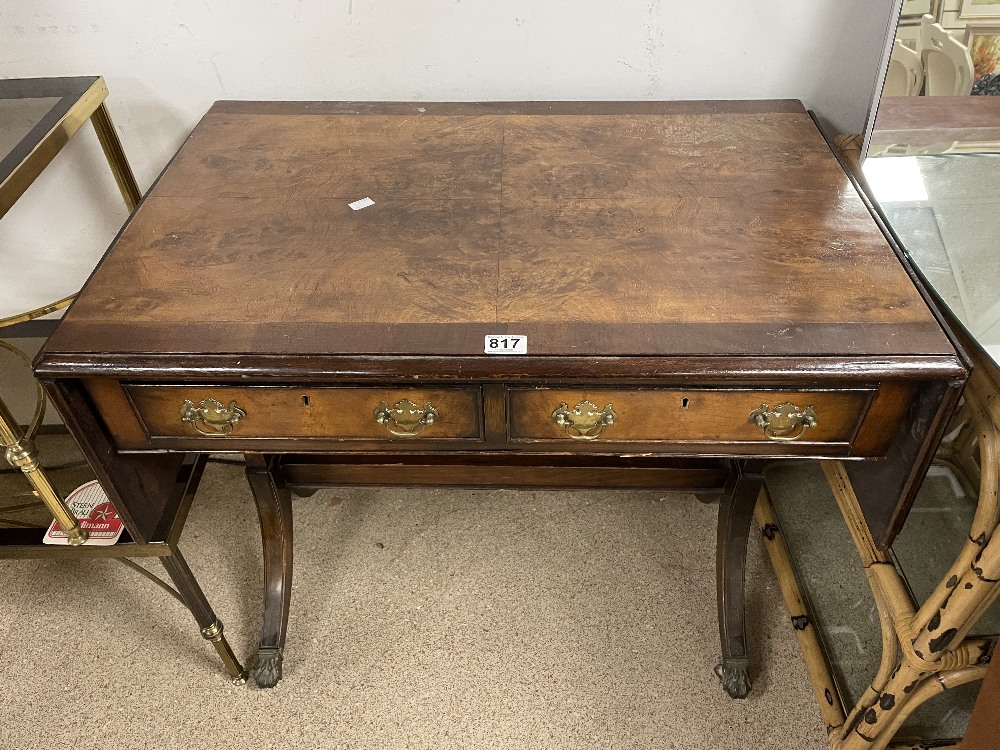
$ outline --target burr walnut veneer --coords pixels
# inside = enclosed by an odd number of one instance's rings
[[[277,683],[288,613],[292,555],[290,488],[341,484],[677,488],[720,492],[718,571],[723,684],[736,697],[747,693],[742,581],[747,530],[767,459],[846,458],[873,537],[885,547],[895,534],[968,373],[965,366],[807,112],[795,101],[755,102],[407,104],[218,102],[206,115],[127,224],[44,349],[35,367],[101,476],[135,540],[163,539],[175,510],[168,489],[186,453],[231,451],[244,454],[263,529],[266,602],[256,681]],[[487,335],[528,338],[525,354],[490,355],[484,342]],[[375,204],[355,211],[348,204],[366,196]]]

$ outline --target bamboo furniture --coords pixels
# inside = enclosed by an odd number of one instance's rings
[[[948,429],[949,439],[939,445],[935,460],[948,467],[968,494],[979,501],[964,548],[925,602],[916,602],[892,557],[873,540],[847,470],[841,461],[824,462],[823,468],[858,552],[877,607],[882,634],[882,655],[869,688],[846,713],[823,651],[768,494],[763,490],[755,513],[795,627],[817,699],[827,725],[832,750],[881,750],[887,747],[902,750],[967,746],[964,740],[944,740],[928,743],[895,739],[907,718],[923,702],[947,690],[985,677],[996,646],[997,636],[970,636],[980,618],[1000,594],[1000,536],[996,535],[1000,514],[1000,369],[966,326],[931,287],[930,274],[922,271],[921,260],[927,256],[920,232],[909,233],[902,224],[893,225],[893,211],[875,210],[895,239],[908,249],[920,284],[930,287],[935,308],[974,366],[959,406]],[[908,112],[899,99],[888,98],[876,124],[906,122],[917,132],[917,139],[928,126],[950,128],[949,142],[975,142],[983,133],[961,127],[966,112],[982,112],[974,102],[949,111],[918,107]],[[996,707],[995,674],[989,692],[977,703],[967,736],[969,749],[994,746],[1000,736],[990,711]],[[837,145],[865,192],[875,201],[878,197],[865,182],[860,167],[860,136],[838,136]],[[958,184],[937,186],[951,203],[960,202],[963,190]],[[972,248],[955,247],[951,258],[960,265]],[[962,171],[950,169],[951,180]]]
[[[876,545],[865,523],[852,485],[841,461],[823,461],[823,468],[858,551],[877,605],[882,632],[882,656],[870,687],[846,713],[795,575],[769,496],[763,490],[755,514],[794,625],[828,731],[832,750],[935,747],[959,747],[958,740],[931,744],[894,740],[907,717],[922,703],[945,690],[985,677],[998,636],[969,637],[975,624],[1000,593],[1000,537],[996,533],[1000,517],[1000,372],[955,322],[957,331],[970,352],[974,367],[963,398],[977,437],[982,477],[977,476],[978,506],[965,547],[926,602],[915,602],[893,559]],[[979,726],[980,738],[986,737],[986,726]]]
[[[797,101],[758,102],[406,104],[221,102],[212,107],[139,207],[39,356],[35,369],[119,506],[133,538],[147,544],[161,539],[175,516],[174,500],[163,492],[188,454],[243,453],[262,525],[266,599],[255,679],[263,687],[280,680],[293,560],[290,488],[361,485],[686,488],[721,492],[717,561],[722,685],[735,698],[749,691],[742,582],[747,533],[767,460],[844,458],[878,549],[886,548],[900,526],[966,380],[966,367],[808,114]]]
[[[164,488],[177,510],[162,538],[151,544],[135,542],[126,532],[116,546],[82,546],[88,537],[60,497],[40,462],[34,439],[45,411],[45,393],[39,384],[35,412],[24,431],[0,398],[0,442],[8,462],[21,470],[40,499],[65,530],[72,549],[43,546],[42,538],[47,528],[20,524],[18,528],[0,528],[0,558],[115,558],[157,583],[187,606],[200,627],[203,637],[212,643],[234,681],[244,683],[246,674],[223,635],[223,628],[177,546],[187,512],[204,465],[204,457],[192,457],[183,462],[169,487]],[[104,102],[109,92],[101,76],[83,77],[0,80],[0,113],[4,114],[0,140],[10,149],[0,158],[0,218],[4,216],[76,132],[90,119],[128,210],[135,210],[141,195]],[[0,333],[70,305],[74,294],[47,305],[0,319]],[[177,588],[171,587],[131,561],[131,557],[158,557]],[[3,340],[0,344],[30,367],[30,361],[17,347]]]

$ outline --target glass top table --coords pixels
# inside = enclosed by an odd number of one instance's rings
[[[994,362],[1000,363],[1000,161],[1000,97],[884,97],[880,103],[869,154],[862,168],[871,192],[904,252],[909,256],[931,290]]]
[[[92,122],[109,165],[128,209],[134,209],[141,196],[104,103],[109,91],[101,76],[79,77],[18,79],[0,80],[0,220],[5,215],[87,120]],[[70,295],[23,312],[0,309],[0,327],[30,320],[67,306],[74,296]]]
[[[1000,363],[1000,192],[1000,153],[947,153],[873,158],[865,163],[866,178],[900,244],[937,295],[995,362]]]
[[[87,120],[91,121],[128,210],[134,210],[141,196],[104,103],[108,90],[101,76],[0,80],[0,219],[5,215]],[[67,533],[73,558],[93,557],[124,558],[153,556],[160,559],[174,586],[139,568],[188,607],[201,629],[202,636],[212,643],[235,684],[245,683],[246,673],[229,645],[219,621],[177,545],[204,461],[192,463],[186,479],[193,484],[179,485],[182,506],[164,544],[151,545],[136,543],[126,535],[112,546],[83,546],[88,539],[40,463],[33,439],[44,412],[44,393],[39,387],[35,413],[24,431],[0,397],[0,446],[11,463],[20,468],[42,502]],[[65,558],[68,548],[47,546],[40,543],[48,525],[37,526],[20,519],[0,519],[0,559]],[[46,305],[12,315],[0,307],[0,337],[11,334],[16,323],[25,323],[70,304],[75,294]],[[0,338],[0,352],[15,353],[30,369],[30,359],[7,341]],[[12,514],[34,510],[32,502],[0,509]],[[72,644],[59,644],[59,654],[72,655]],[[16,262],[0,254],[0,263],[20,268]],[[24,285],[24,278],[17,274],[13,280]]]

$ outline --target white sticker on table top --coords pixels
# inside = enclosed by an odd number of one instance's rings
[[[375,203],[370,197],[367,197],[354,201],[348,204],[351,209],[356,211],[370,206]]]
[[[67,496],[65,503],[70,511],[78,520],[82,529],[88,533],[88,539],[84,544],[88,546],[113,546],[123,534],[123,523],[107,495],[97,480],[92,480],[75,489]],[[69,545],[68,536],[57,521],[53,521],[43,539],[44,544]]]
[[[527,337],[524,335],[502,334],[500,335],[486,335],[485,340],[485,354],[516,355],[527,354]]]

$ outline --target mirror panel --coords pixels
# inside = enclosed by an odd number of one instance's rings
[[[883,93],[874,110],[873,125],[863,168],[871,193],[904,249],[933,290],[996,362],[1000,359],[1000,180],[1000,0],[904,0],[890,52]]]

